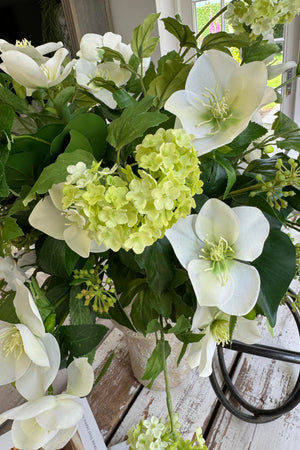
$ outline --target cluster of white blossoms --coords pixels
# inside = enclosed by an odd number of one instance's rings
[[[198,159],[192,143],[192,136],[187,135],[183,130],[166,130],[160,129],[153,135],[147,135],[136,151],[136,159],[139,169],[136,175],[129,166],[122,170],[122,176],[110,169],[100,169],[100,163],[94,163],[90,169],[83,163],[68,167],[69,175],[65,183],[53,186],[49,191],[50,195],[38,203],[31,214],[29,220],[32,226],[55,238],[65,240],[72,250],[86,258],[91,251],[103,251],[109,248],[117,252],[120,248],[131,249],[136,253],[141,253],[145,248],[164,236],[166,229],[171,227],[179,218],[188,216],[195,205],[194,194],[203,192]]]
[[[296,14],[298,14],[300,10],[300,0],[253,0],[251,1],[239,0],[233,2],[228,5],[225,17],[234,30],[238,32],[244,32],[243,25],[244,24],[251,27],[252,34],[257,36],[261,34],[267,34],[278,24],[283,24],[292,21]]]
[[[37,450],[42,447],[46,450],[54,450],[63,448],[76,431],[79,422],[83,415],[83,408],[77,403],[76,399],[87,395],[92,388],[94,378],[93,369],[88,363],[86,358],[75,359],[68,367],[68,382],[66,392],[58,395],[47,395],[47,391],[55,379],[59,369],[61,359],[59,346],[54,336],[46,332],[41,316],[29,290],[23,283],[26,279],[25,274],[14,271],[10,275],[9,270],[13,265],[11,257],[1,258],[0,277],[16,292],[13,303],[19,323],[11,323],[0,320],[0,385],[14,383],[17,390],[27,400],[24,404],[0,414],[0,425],[8,419],[13,420],[12,431],[12,439],[15,447],[25,450]],[[11,278],[15,274],[14,283],[11,283]]]

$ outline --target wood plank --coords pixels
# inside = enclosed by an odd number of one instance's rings
[[[233,416],[224,408],[220,408],[219,413],[206,440],[208,448],[215,450],[237,450],[246,449],[257,450],[264,449],[281,450],[285,449],[292,450],[299,449],[299,440],[300,426],[299,422],[300,404],[294,410],[273,422],[258,425],[245,422]],[[295,365],[283,362],[266,359],[250,355],[242,355],[233,380],[242,396],[252,404],[258,407],[271,408],[280,405],[293,388],[300,369]],[[263,331],[263,338],[261,342],[267,345],[299,351],[299,341],[298,332],[294,321],[286,307],[279,307],[278,323],[274,331],[274,339],[264,326]]]

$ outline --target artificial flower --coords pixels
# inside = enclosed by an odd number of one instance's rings
[[[195,135],[194,145],[197,152],[201,155],[230,142],[247,127],[252,115],[261,107],[277,99],[274,90],[267,86],[267,71],[264,62],[252,62],[241,66],[230,56],[218,50],[209,50],[198,58],[188,75],[186,82],[185,90],[176,91],[170,96],[165,105],[165,109],[177,116],[186,132]]]
[[[83,415],[83,408],[75,399],[84,396],[88,394],[92,388],[93,384],[94,376],[92,367],[87,363],[87,358],[80,358],[73,361],[69,366],[67,370],[68,376],[68,383],[66,392],[59,395],[51,396],[43,396],[27,402],[10,410],[0,414],[0,424],[9,419],[13,420],[12,431],[12,439],[15,447],[25,450],[38,450],[41,446],[45,450],[56,450],[64,447],[67,442],[72,438]]]
[[[191,215],[177,221],[172,228],[166,231],[166,235],[172,246],[176,255],[180,262],[187,270],[197,298],[199,305],[204,306],[215,306],[227,314],[236,315],[244,315],[250,312],[257,300],[260,289],[260,277],[258,271],[248,263],[254,261],[261,253],[270,228],[269,223],[260,210],[254,207],[243,206],[231,208],[223,202],[217,199],[209,199],[203,206],[198,215]]]
[[[116,86],[120,87],[128,81],[131,75],[129,71],[120,67],[120,63],[117,61],[110,61],[101,63],[97,65],[85,59],[81,59],[76,62],[75,66],[77,83],[89,91],[98,99],[111,108],[116,108],[117,102],[114,100],[112,92],[111,92],[96,81],[92,81],[95,77],[99,77],[104,80],[113,82]]]
[[[23,283],[28,280],[25,274],[22,270],[18,268],[16,263],[14,259],[9,256],[5,256],[7,257],[0,257],[0,279],[6,280],[5,281],[9,289],[16,290],[17,284],[17,280]]]
[[[0,67],[4,72],[10,75],[13,79],[26,88],[31,89],[28,93],[39,88],[49,88],[62,82],[70,73],[76,60],[70,61],[64,68],[62,64],[68,53],[68,50],[64,48],[59,48],[53,56],[42,63],[38,63],[34,58],[24,53],[17,50],[10,50],[2,52],[1,57],[3,62]]]
[[[116,34],[111,32],[106,32],[103,36],[98,34],[92,33],[88,33],[84,35],[81,39],[80,44],[80,49],[76,54],[82,59],[95,63],[101,62],[104,52],[101,48],[106,47],[119,52],[123,57],[127,64],[132,55],[132,51],[130,45],[123,43],[121,35]]]
[[[16,387],[21,394],[27,399],[33,399],[43,395],[54,379],[58,371],[60,362],[60,353],[58,343],[52,334],[45,333],[45,329],[40,314],[28,289],[20,281],[16,281],[16,294],[14,300],[14,306],[20,323],[12,323],[0,321],[0,365],[2,369],[0,373],[0,385],[16,382]]]
[[[22,41],[16,41],[15,45],[8,42],[0,38],[0,52],[5,52],[11,50],[17,51],[21,53],[26,54],[38,63],[43,63],[48,59],[43,56],[49,53],[54,52],[63,47],[63,42],[49,42],[36,47],[32,46],[31,42],[24,38]]]
[[[84,218],[78,214],[76,210],[69,211],[69,215],[62,205],[64,183],[59,183],[61,184],[53,185],[49,191],[49,195],[37,203],[29,217],[29,222],[33,227],[58,240],[65,240],[66,244],[76,253],[83,257],[88,257],[91,252],[101,252],[107,250],[103,246],[99,246],[94,242],[90,236],[89,231],[84,228],[85,224]]]
[[[212,359],[217,345],[224,345],[229,342],[229,324],[230,316],[224,313],[215,307],[204,307],[198,305],[196,312],[193,319],[192,330],[200,330],[204,335],[200,341],[191,344],[187,358],[191,368],[198,367],[200,376],[206,377],[212,374]],[[249,344],[253,344],[258,341],[261,337],[256,320],[249,320],[242,317],[237,317],[237,321],[233,333],[233,339]]]

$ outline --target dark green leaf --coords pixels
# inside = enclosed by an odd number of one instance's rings
[[[252,264],[259,271],[261,282],[261,289],[258,301],[258,305],[261,307],[272,327],[275,326],[278,307],[292,280],[295,274],[296,268],[296,259],[295,248],[290,239],[286,234],[277,229],[271,229],[269,236],[266,240],[262,254]]]
[[[228,146],[229,146],[232,151],[226,152],[227,156],[233,156],[241,154],[245,150],[246,150],[251,143],[266,134],[268,130],[262,126],[254,122],[250,122],[246,129],[231,142]]]
[[[1,135],[1,131],[3,131],[8,135],[10,135],[11,130],[15,116],[15,113],[13,109],[8,105],[0,105],[0,137]]]
[[[47,236],[40,248],[37,250],[38,261],[41,268],[44,272],[58,277],[60,278],[69,277],[69,273],[67,271],[66,255],[67,251],[67,246],[64,241],[55,239],[51,237]]]
[[[87,325],[83,324],[84,325],[76,325],[62,326],[60,329],[60,337],[62,341],[69,351],[71,357],[78,357],[86,355],[91,351],[98,345],[105,335],[108,330],[108,328],[100,324]]]
[[[70,325],[93,324],[94,322],[93,315],[89,307],[84,305],[84,299],[75,298],[81,289],[77,286],[73,286],[70,291],[69,307],[70,307]]]
[[[147,334],[156,332],[160,330],[161,330],[161,326],[157,319],[154,319],[148,324],[146,332]]]
[[[109,309],[109,316],[120,325],[121,325],[133,331],[137,331],[136,330],[129,319],[123,308],[118,300],[117,299],[113,307]]]
[[[232,47],[243,48],[249,46],[249,35],[245,33],[240,35],[231,34],[221,31],[222,32],[212,33],[207,35],[203,40],[201,47],[201,51],[205,51],[211,49],[217,49],[225,52],[231,55],[227,47]]]
[[[14,303],[13,305],[13,300],[15,296],[15,292],[13,292],[7,296],[3,299],[0,300],[0,320],[11,323],[19,323],[20,321],[17,316],[15,310]]]
[[[175,326],[169,329],[168,332],[168,333],[181,334],[191,328],[191,324],[189,320],[183,315],[181,315],[177,320]]]
[[[171,17],[167,17],[162,19],[166,30],[173,35],[179,40],[181,47],[197,48],[197,41],[194,33],[187,25],[183,25],[181,22],[176,19]]]
[[[280,52],[280,48],[275,44],[269,43],[261,43],[261,39],[257,39],[252,45],[243,48],[242,57],[243,55],[243,63],[247,63],[255,61],[262,61],[275,53],[279,53]]]
[[[299,129],[298,125],[291,119],[283,113],[280,111],[276,113],[277,119],[273,122],[272,129],[273,130],[275,135],[278,136],[284,136],[288,133]]]
[[[28,108],[28,104],[26,100],[21,98],[14,94],[7,88],[3,86],[0,86],[0,100],[1,102],[10,106],[17,112],[22,113],[26,113]]]
[[[217,152],[215,152],[214,157],[214,158],[219,165],[224,168],[225,171],[227,175],[227,185],[223,196],[224,200],[230,191],[236,180],[236,175],[235,170],[232,165],[230,161]]]
[[[151,304],[152,296],[152,290],[146,286],[138,292],[132,304],[131,317],[133,324],[137,330],[145,334],[147,330],[148,323],[152,321],[153,319],[157,317],[157,313],[154,312]]]
[[[31,280],[30,288],[31,292],[39,311],[43,321],[52,313],[53,313],[53,306],[49,301],[43,289],[40,288],[38,283],[35,277],[32,277]]]
[[[124,307],[128,306],[131,302],[143,284],[146,284],[146,280],[143,278],[136,278],[134,279],[129,281],[125,291],[123,291],[120,297],[120,304]]]
[[[22,230],[18,225],[16,219],[11,217],[7,217],[4,222],[3,224],[2,233],[2,237],[5,242],[9,242],[18,237],[24,235],[23,231]]]
[[[183,343],[182,348],[179,355],[177,362],[177,367],[179,366],[182,359],[186,352],[188,345],[187,343]]]
[[[230,316],[229,325],[229,340],[231,343],[233,335],[234,331],[237,321],[237,316]]]
[[[68,109],[68,103],[71,102],[75,94],[75,87],[73,86],[68,86],[59,92],[56,96],[54,100],[54,106],[60,117],[65,118],[70,118],[70,113]]]
[[[149,390],[152,386],[154,381],[157,377],[163,370],[164,366],[164,354],[166,359],[170,355],[171,351],[171,347],[167,341],[158,341],[156,346],[147,362],[145,372],[142,378],[144,380],[151,380],[148,386]]]
[[[105,363],[101,369],[95,381],[93,386],[96,386],[97,384],[100,380],[105,374],[109,368],[113,360],[114,356],[114,352],[112,352],[108,359],[107,359]]]
[[[206,335],[204,334],[198,334],[190,332],[187,332],[177,335],[177,338],[181,341],[187,344],[190,343],[198,342]]]

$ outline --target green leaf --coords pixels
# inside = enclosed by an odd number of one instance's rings
[[[291,119],[283,113],[280,111],[276,113],[277,118],[276,119],[273,123],[272,128],[273,131],[276,136],[285,136],[287,133],[295,131],[299,129],[298,125]]]
[[[0,320],[11,323],[19,323],[20,321],[16,314],[15,309],[13,302],[13,300],[15,296],[15,292],[12,292],[3,299],[0,300]]]
[[[124,310],[122,306],[118,300],[117,299],[113,307],[109,309],[109,316],[115,321],[119,324],[133,331],[136,331],[135,327],[132,324]]]
[[[19,97],[12,92],[7,88],[3,86],[0,86],[0,100],[1,102],[10,106],[17,112],[20,113],[26,113],[28,109],[28,104],[26,100]]]
[[[249,39],[249,35],[245,33],[240,35],[231,34],[221,31],[222,32],[212,33],[207,35],[203,40],[201,47],[201,51],[205,51],[211,49],[217,49],[225,52],[231,55],[230,50],[229,52],[228,47],[244,48],[248,46],[250,41]]]
[[[154,319],[148,324],[146,332],[147,334],[152,333],[154,333],[162,329],[160,324],[157,319]]]
[[[190,332],[184,332],[186,333],[178,334],[177,337],[178,339],[186,344],[191,343],[198,342],[206,335],[204,334],[198,334]]]
[[[100,380],[105,374],[109,368],[113,360],[114,356],[114,352],[112,352],[108,359],[107,359],[105,363],[101,369],[98,376],[97,377],[95,381],[93,386],[95,387]]]
[[[236,175],[235,170],[229,160],[227,159],[217,152],[214,153],[214,158],[219,165],[224,168],[225,171],[227,176],[227,185],[223,196],[224,200],[230,191],[236,180]]]
[[[131,105],[136,103],[136,101],[133,96],[128,93],[125,89],[121,88],[120,88],[115,92],[113,93],[113,97],[121,109],[125,108]]]
[[[3,241],[8,242],[9,242],[16,238],[24,235],[23,231],[19,226],[17,223],[16,219],[11,217],[7,217],[4,222],[2,230],[2,237]]]
[[[81,288],[77,286],[73,286],[70,291],[70,298],[69,302],[70,308],[70,325],[93,324],[94,322],[93,315],[89,307],[84,305],[84,300],[76,298],[77,294],[81,291]]]
[[[172,280],[173,280],[174,274],[173,258],[174,254],[171,246],[166,237],[160,239],[150,246],[146,247],[142,254],[136,255],[135,259],[141,269],[145,269],[148,283],[152,290],[160,294],[164,291],[167,291]]]
[[[3,131],[8,135],[10,136],[11,129],[14,121],[15,115],[15,113],[12,107],[8,105],[0,105],[0,139],[1,137],[1,131]]]
[[[183,24],[175,18],[168,17],[162,19],[166,30],[173,35],[179,40],[181,47],[197,48],[197,41],[194,33],[188,26]]]
[[[83,150],[76,150],[70,153],[66,153],[59,155],[56,161],[48,166],[44,168],[40,176],[24,200],[25,207],[28,203],[36,198],[36,193],[43,194],[47,192],[51,188],[53,184],[57,184],[65,181],[68,174],[67,171],[67,167],[70,165],[74,165],[78,162],[82,161],[88,166],[90,166],[94,160],[94,158],[92,154]]]
[[[173,327],[168,330],[168,333],[181,334],[191,328],[191,324],[189,320],[183,315],[181,315],[177,320],[175,326]]]
[[[133,324],[137,330],[145,334],[146,334],[148,323],[152,321],[153,319],[157,317],[157,313],[153,310],[151,303],[152,299],[152,291],[148,286],[144,286],[137,294],[132,304],[132,309],[130,314]]]
[[[74,129],[73,129],[69,131],[70,142],[69,140],[69,142],[65,149],[64,153],[70,153],[79,149],[82,150],[92,153],[93,153],[93,150],[89,141],[83,134]]]
[[[184,89],[187,77],[192,66],[191,64],[184,64],[178,61],[174,60],[167,60],[163,66],[161,74],[155,78],[150,84],[147,94],[155,97],[156,106],[162,107],[166,101],[174,92],[179,90]]]
[[[70,273],[68,269],[71,267],[68,265],[67,261],[69,250],[67,246],[64,241],[55,239],[49,236],[47,236],[40,248],[37,249],[38,260],[40,267],[44,272],[55,276],[61,278],[69,278]]]
[[[131,302],[143,284],[147,284],[145,278],[136,278],[134,279],[129,281],[125,291],[123,291],[120,297],[120,304],[124,307],[128,306]]]
[[[30,288],[32,294],[43,321],[52,313],[53,313],[53,306],[48,299],[43,289],[40,288],[37,281],[35,277],[31,277],[31,281]]]
[[[54,104],[55,108],[61,117],[66,117],[71,114],[68,110],[68,104],[73,98],[75,94],[75,87],[73,86],[68,86],[59,92],[56,96],[54,100]]]
[[[237,316],[232,316],[231,314],[229,322],[229,340],[231,343],[233,335],[235,327],[236,327],[237,320]]]
[[[147,387],[150,389],[152,386],[154,381],[157,377],[163,370],[164,366],[164,354],[166,359],[170,355],[171,351],[171,347],[167,341],[158,341],[152,353],[147,362],[145,372],[142,378],[144,380],[151,380],[149,385]]]
[[[290,284],[296,272],[296,259],[295,248],[290,239],[286,234],[277,229],[271,229],[269,236],[266,240],[262,254],[251,264],[259,271],[261,282],[261,288],[258,300],[258,304],[264,312],[272,327],[275,326],[278,307]]]
[[[239,135],[228,145],[231,150],[226,152],[227,156],[235,156],[241,154],[245,150],[246,150],[251,143],[266,134],[268,130],[262,126],[254,122],[249,122],[249,124],[245,130]]]
[[[176,294],[174,290],[168,290],[163,292],[159,295],[154,291],[152,291],[151,300],[151,304],[154,310],[159,314],[166,318],[170,317],[172,310],[172,306],[174,298]]]
[[[59,336],[60,340],[70,353],[70,357],[78,357],[86,355],[96,347],[104,337],[108,330],[108,328],[103,325],[99,324],[85,324],[81,325],[76,325],[62,326],[59,331]]]
[[[131,47],[134,54],[141,59],[143,58],[150,57],[155,50],[159,41],[158,37],[150,37],[150,35],[160,14],[160,13],[156,14],[152,13],[145,19],[143,23],[134,29],[131,41]]]
[[[243,59],[242,63],[247,63],[255,61],[262,61],[275,53],[279,53],[280,52],[280,48],[275,44],[267,43],[263,43],[261,42],[261,38],[255,40],[253,44],[247,47],[244,47],[242,53]]]
[[[143,136],[146,130],[150,128],[158,125],[168,119],[167,115],[157,112],[147,112],[153,103],[153,97],[145,97],[144,99],[126,108],[118,119],[114,120],[110,125],[108,129],[108,135],[107,140],[114,148],[119,149],[132,142],[139,137]]]
[[[188,345],[187,343],[183,343],[182,348],[179,355],[177,362],[177,367],[179,366],[182,359],[186,352]]]

